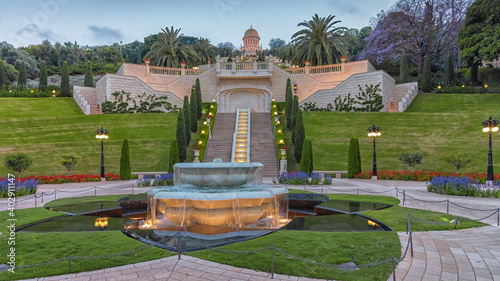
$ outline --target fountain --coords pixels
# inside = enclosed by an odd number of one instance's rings
[[[184,231],[206,235],[245,231],[277,229],[288,221],[288,191],[285,187],[277,188],[262,184],[262,173],[263,165],[259,163],[253,163],[223,162],[219,159],[215,159],[213,163],[179,163],[174,165],[174,186],[154,188],[148,191],[148,206],[147,219],[140,227],[144,229],[150,228],[160,231]]]

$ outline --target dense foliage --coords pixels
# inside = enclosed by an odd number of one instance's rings
[[[356,138],[351,138],[350,140],[348,156],[348,171],[347,175],[349,179],[354,177],[361,172],[361,162],[359,146],[359,140]]]
[[[185,125],[184,117],[184,113],[182,109],[180,109],[178,113],[176,136],[178,149],[179,159],[180,162],[184,162],[187,156],[186,151],[186,129],[189,130],[189,128],[186,128]]]
[[[125,139],[122,143],[121,153],[120,162],[120,175],[121,179],[125,180],[129,180],[131,177],[131,171],[130,154],[128,142],[129,141]]]

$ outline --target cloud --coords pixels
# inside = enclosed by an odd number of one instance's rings
[[[36,24],[32,23],[26,25],[15,33],[19,36],[21,36],[27,38],[33,37],[37,36],[46,39],[54,39],[58,36],[51,31],[52,30],[46,29],[40,29]]]
[[[113,29],[109,27],[92,25],[87,27],[92,33],[92,37],[99,42],[105,41],[106,42],[115,42],[121,40],[123,36],[120,30],[118,29]]]
[[[366,16],[368,13],[363,5],[367,5],[366,4],[360,1],[353,2],[337,1],[330,1],[328,4],[331,9],[333,9],[333,14],[337,16],[338,17],[340,17],[345,14],[354,14],[362,16]],[[362,5],[359,4],[364,4]]]

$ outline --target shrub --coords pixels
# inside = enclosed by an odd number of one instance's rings
[[[432,82],[431,64],[430,59],[428,55],[426,55],[424,59],[423,73],[422,76],[422,90],[425,92],[430,92],[432,89]]]
[[[301,163],[300,162],[302,155],[303,145],[305,138],[305,131],[303,121],[302,112],[300,108],[297,111],[296,117],[295,126],[293,134],[295,136],[294,147],[294,153],[295,159],[297,163]]]
[[[61,96],[64,97],[69,97],[71,96],[70,89],[69,75],[68,68],[68,64],[65,60],[64,62],[61,71]]]
[[[305,172],[310,174],[313,170],[313,162],[312,145],[311,141],[307,139],[305,139],[303,145],[302,153],[301,157],[300,166],[300,170]]]
[[[27,169],[32,165],[32,161],[30,156],[24,153],[16,153],[14,154],[7,154],[5,157],[5,163],[4,161],[5,166],[8,170],[12,170],[16,172],[18,172],[18,177],[20,178],[21,177],[21,173]]]
[[[298,98],[295,94],[292,99],[292,108],[290,124],[289,128],[292,132],[294,131],[296,118],[297,110],[299,109],[299,105]],[[295,145],[295,141],[292,135],[292,141]]]
[[[405,53],[404,53],[401,55],[400,70],[399,82],[401,83],[405,83],[410,82],[409,79],[409,74],[408,63],[407,54]]]
[[[398,160],[400,160],[404,165],[405,163],[408,167],[408,170],[411,170],[412,167],[416,165],[421,164],[423,159],[423,155],[418,152],[413,153],[409,152],[404,152],[400,154],[399,153]]]
[[[359,140],[356,138],[351,138],[350,141],[348,156],[348,172],[347,174],[348,178],[353,178],[355,175],[360,173],[361,171],[360,151],[359,150]]]
[[[292,106],[293,98],[292,93],[290,77],[287,80],[285,98],[285,112],[287,128],[290,129],[291,129]]]
[[[329,175],[328,175],[324,178],[323,183],[325,185],[331,185],[332,183],[332,177]]]
[[[166,174],[160,174],[162,175],[155,176],[153,184],[153,186],[171,186],[174,184],[173,177],[173,173],[170,172]]]
[[[13,182],[15,187],[14,192],[15,196],[22,196],[36,193],[39,185],[39,181],[35,179],[24,179],[18,178]],[[12,181],[6,178],[0,178],[0,198],[4,198],[11,197],[9,193],[9,184],[12,185]],[[11,191],[12,193],[12,188]]]
[[[0,89],[2,89],[6,84],[6,74],[4,61],[0,59]]]
[[[446,67],[446,85],[451,86],[455,84],[454,70],[454,66],[452,57],[453,56],[449,55],[448,56]]]
[[[356,103],[362,107],[353,107],[354,110],[359,111],[376,112],[380,111],[383,107],[383,100],[382,96],[377,93],[381,91],[380,86],[380,82],[376,85],[365,85],[365,90],[361,89],[363,88],[358,83],[359,93],[355,96],[357,100]]]
[[[180,162],[179,157],[179,152],[177,143],[177,139],[173,139],[170,147],[169,164],[168,172],[173,172],[173,165]]]
[[[120,175],[121,179],[125,180],[129,180],[131,177],[131,171],[130,154],[129,149],[128,140],[124,139],[122,143],[121,155],[120,162]]]
[[[27,80],[26,65],[24,61],[21,61],[20,69],[18,79],[18,89],[21,90],[25,89],[26,88]]]
[[[470,81],[472,85],[477,85],[479,84],[478,75],[478,67],[479,67],[478,63],[473,63],[470,69]]]
[[[445,155],[445,161],[450,164],[454,166],[456,169],[456,173],[459,173],[460,168],[464,167],[472,161],[472,158],[468,157],[465,153],[449,153]]]
[[[92,64],[89,60],[86,65],[85,74],[84,86],[89,87],[94,87],[93,77],[93,73]]]
[[[189,97],[186,95],[184,98],[183,106],[185,123],[186,133],[186,144],[187,146],[190,142],[191,138],[191,129],[190,131],[191,125],[191,115],[190,110]],[[196,120],[193,121],[196,122]]]
[[[202,116],[202,101],[201,88],[199,78],[197,78],[196,81],[195,86],[195,90],[197,105],[197,120],[199,120]]]
[[[180,162],[184,162],[187,156],[186,151],[186,131],[184,117],[184,113],[182,109],[180,109],[178,115],[176,134],[177,144],[178,148],[179,160]]]
[[[193,133],[197,132],[197,119],[198,121],[197,114],[197,100],[195,91],[192,88],[191,93],[190,100],[190,104],[191,128],[190,128]],[[186,128],[186,130],[189,130],[189,128]]]
[[[60,160],[61,165],[65,166],[68,171],[68,176],[70,176],[71,170],[77,163],[79,159],[79,158],[69,153],[65,153],[61,155]]]
[[[46,91],[48,85],[47,78],[47,69],[45,60],[43,60],[40,68],[39,81],[39,91],[42,92]]]

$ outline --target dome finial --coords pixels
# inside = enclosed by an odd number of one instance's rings
[[[252,24],[250,28],[252,29],[252,27],[253,29]]]

